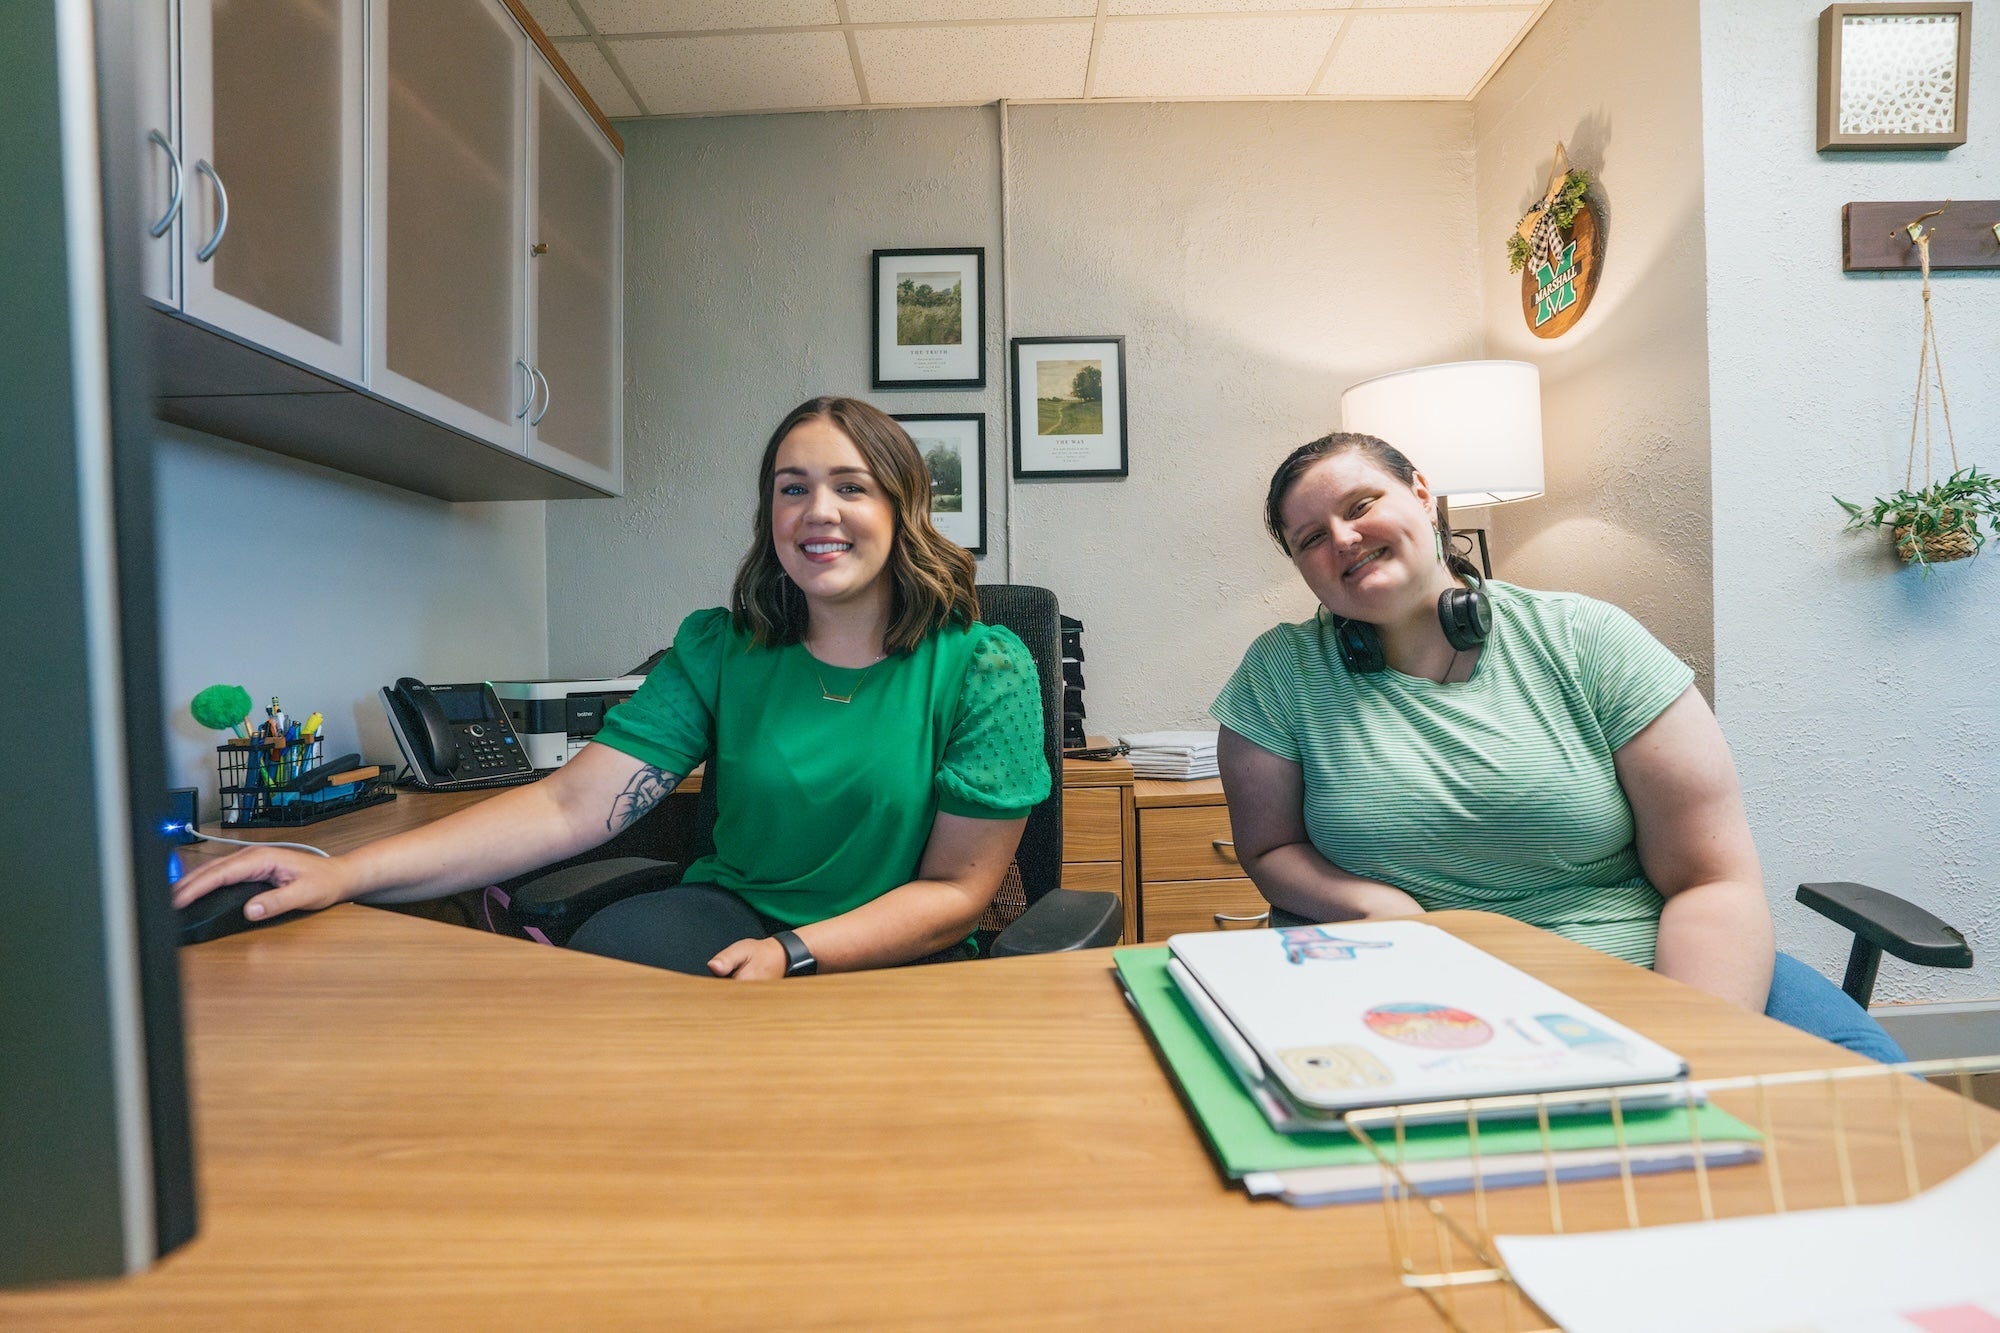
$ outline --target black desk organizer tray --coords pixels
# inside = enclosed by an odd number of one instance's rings
[[[323,762],[321,738],[315,737],[274,745],[260,739],[234,739],[216,748],[223,826],[239,828],[278,828],[302,826],[395,799],[389,770],[349,783],[331,784],[326,780],[343,771],[365,766],[355,754]]]

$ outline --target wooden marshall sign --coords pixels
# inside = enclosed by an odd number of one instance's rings
[[[1508,243],[1511,271],[1521,273],[1524,319],[1537,337],[1554,338],[1567,331],[1584,315],[1597,285],[1603,258],[1602,231],[1596,209],[1584,198],[1592,179],[1588,171],[1570,168],[1563,145],[1557,144],[1553,170],[1543,200],[1523,217]]]

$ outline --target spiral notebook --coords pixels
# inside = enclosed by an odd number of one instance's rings
[[[1287,1104],[1308,1119],[1366,1108],[1517,1094],[1657,1085],[1685,1077],[1682,1058],[1554,988],[1435,927],[1412,921],[1382,921],[1268,930],[1174,935],[1169,941],[1175,982],[1254,1094],[1262,1084],[1260,1103]]]

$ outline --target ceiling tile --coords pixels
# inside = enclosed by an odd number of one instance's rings
[[[610,118],[638,116],[642,113],[593,41],[585,39],[581,41],[565,41],[556,43],[557,51],[582,83],[603,114]]]
[[[1294,11],[1313,9],[1346,9],[1346,0],[1267,0],[1109,0],[1106,12],[1111,15],[1167,14],[1188,16],[1215,13],[1251,13],[1270,10]]]
[[[613,41],[606,43],[653,114],[703,113],[857,105],[860,100],[845,39],[839,32],[806,32],[793,34],[734,35]]]
[[[990,101],[1002,98],[1074,98],[1082,96],[1092,37],[1092,23],[1016,24],[1000,26],[956,26],[865,30],[856,34],[871,102],[916,103]]]
[[[835,0],[577,0],[583,11],[601,34],[681,32],[835,24],[840,22]]]
[[[1102,26],[1093,96],[1147,98],[1300,95],[1308,91],[1343,20],[1334,16],[1294,17],[1112,19]]]
[[[524,0],[525,8],[545,34],[552,37],[584,34],[586,30],[567,0]]]
[[[1098,0],[847,0],[848,18],[855,23],[1014,19],[1095,16]]]
[[[1483,12],[1471,7],[1455,13],[1410,13],[1376,12],[1353,15],[1326,73],[1314,91],[1328,94],[1375,97],[1467,97],[1533,15],[1532,11]]]

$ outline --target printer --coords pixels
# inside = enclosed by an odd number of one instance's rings
[[[559,768],[599,731],[607,710],[631,696],[646,679],[642,674],[615,678],[588,680],[491,681],[491,685],[520,740],[531,766],[539,772]]]

